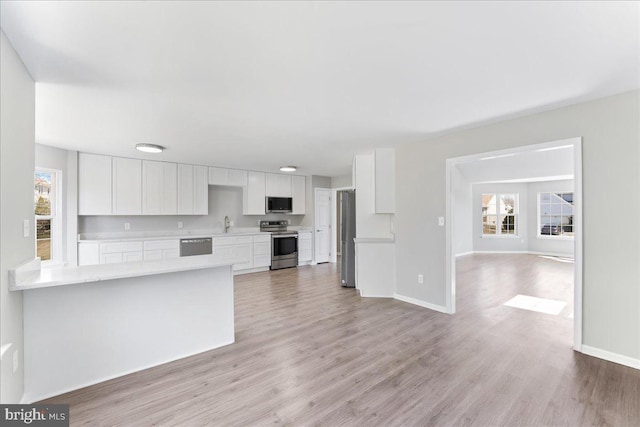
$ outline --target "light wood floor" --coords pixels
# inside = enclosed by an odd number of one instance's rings
[[[506,307],[501,304],[517,294],[571,300],[573,265],[530,255],[470,255],[458,260],[458,313],[451,316],[390,299],[360,299],[355,290],[339,288],[336,265],[328,264],[240,276],[235,278],[236,336],[235,344],[53,398],[48,401],[71,404],[71,425],[265,426],[269,425],[446,426],[520,426],[524,425],[601,426],[640,426],[640,371],[573,352],[571,306],[557,316]]]

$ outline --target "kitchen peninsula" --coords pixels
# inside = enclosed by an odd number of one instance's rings
[[[229,344],[234,343],[233,262],[207,255],[167,260],[73,267],[41,268],[39,258],[10,271],[11,291],[23,291],[25,356],[25,402],[32,402]]]

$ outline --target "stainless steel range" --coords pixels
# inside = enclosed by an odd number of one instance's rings
[[[298,233],[294,231],[287,231],[288,224],[288,220],[270,221],[260,221],[260,232],[271,232],[271,270],[294,267],[298,266]]]

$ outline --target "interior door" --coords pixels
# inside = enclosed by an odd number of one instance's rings
[[[315,259],[316,263],[320,263],[329,262],[331,239],[330,241],[331,223],[331,205],[330,201],[331,189],[321,189],[317,188],[315,191],[315,240]]]

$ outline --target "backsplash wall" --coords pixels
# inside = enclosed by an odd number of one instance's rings
[[[235,227],[258,227],[259,220],[289,220],[290,226],[299,226],[303,221],[305,215],[270,214],[261,216],[255,215],[242,215],[242,187],[209,186],[209,214],[205,216],[193,215],[131,216],[78,216],[78,233],[125,232],[124,224],[129,223],[131,232],[140,231],[176,230],[178,221],[183,221],[183,230],[210,229],[218,230],[224,228],[224,216],[229,216]]]

